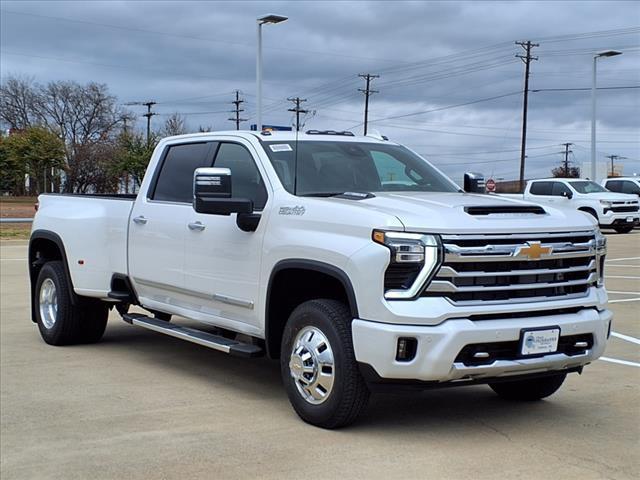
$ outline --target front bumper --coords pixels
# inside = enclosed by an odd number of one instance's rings
[[[370,366],[381,379],[432,382],[448,382],[460,380],[478,380],[515,375],[525,375],[578,368],[591,362],[603,354],[612,317],[611,311],[588,308],[575,313],[510,319],[483,320],[453,319],[435,326],[398,325],[355,319],[351,324],[356,361]],[[540,328],[546,326],[560,326],[562,336],[588,334],[593,334],[593,346],[581,354],[570,356],[563,353],[550,354],[534,358],[515,358],[507,360],[498,360],[486,365],[468,366],[455,359],[467,344],[518,341],[522,329]],[[409,362],[396,361],[397,342],[400,337],[414,337],[418,342],[416,356]]]
[[[638,225],[640,222],[640,212],[637,211],[633,212],[613,212],[607,209],[605,209],[605,212],[600,214],[599,223],[602,226]]]

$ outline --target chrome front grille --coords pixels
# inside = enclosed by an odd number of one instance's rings
[[[442,235],[444,262],[423,295],[430,297],[446,297],[453,303],[462,305],[530,301],[541,301],[563,297],[578,297],[587,295],[589,287],[597,283],[600,268],[596,253],[596,241],[594,232],[565,232],[559,233],[496,235]]]

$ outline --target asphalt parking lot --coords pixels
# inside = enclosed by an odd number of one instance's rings
[[[292,411],[280,382],[278,364],[265,359],[239,359],[126,324],[113,313],[103,341],[95,345],[55,348],[42,343],[36,327],[30,320],[25,242],[8,241],[0,244],[0,342],[1,388],[0,475],[3,480],[30,478],[84,479],[93,478],[338,478],[543,478],[617,479],[636,478],[640,466],[640,230],[626,235],[610,234],[606,277],[614,318],[614,332],[603,359],[568,378],[560,392],[544,401],[518,405],[500,400],[485,386],[437,390],[417,394],[374,396],[366,413],[356,425],[340,431],[325,431],[303,424]]]

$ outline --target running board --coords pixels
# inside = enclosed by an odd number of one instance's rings
[[[141,314],[132,313],[128,313],[121,316],[128,323],[194,343],[226,353],[234,356],[249,357],[258,357],[264,354],[263,350],[260,346],[240,342],[217,335],[191,328],[177,325]]]

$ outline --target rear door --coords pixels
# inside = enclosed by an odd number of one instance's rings
[[[189,228],[186,234],[186,251],[185,284],[191,295],[191,308],[211,317],[219,325],[248,331],[260,329],[257,306],[262,245],[266,225],[268,208],[268,196],[265,176],[256,160],[257,154],[252,144],[241,138],[220,141],[213,166],[229,168],[232,174],[232,197],[253,199],[254,212],[262,214],[257,231],[244,232],[236,225],[237,213],[228,216],[201,214],[192,209],[189,213]]]
[[[529,191],[529,195],[531,199],[538,202],[547,203],[555,203],[557,197],[554,197],[552,193],[553,185],[557,182],[543,181],[534,181],[531,185]]]
[[[634,194],[640,196],[640,184],[637,182],[629,180],[624,180],[623,183],[622,189],[622,193],[630,194]]]
[[[188,230],[187,223],[192,210],[193,173],[197,167],[211,166],[214,142],[192,142],[168,145],[165,150],[145,198],[140,198],[135,204],[130,218],[129,241],[129,271],[140,298],[166,304],[179,304],[184,293],[185,236]]]

